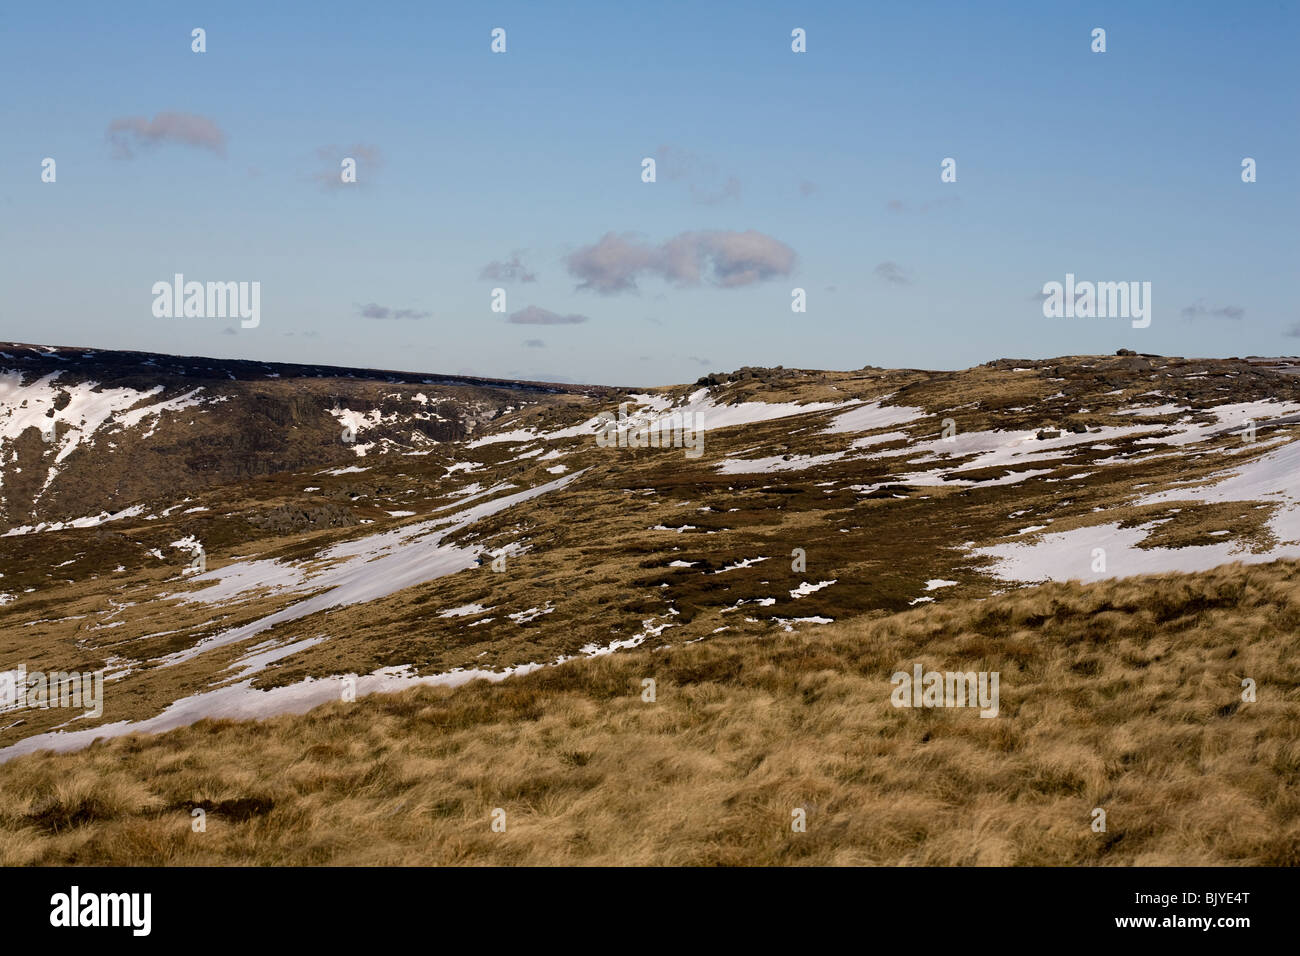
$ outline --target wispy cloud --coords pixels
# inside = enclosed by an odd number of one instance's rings
[[[884,261],[877,265],[873,271],[877,277],[893,285],[911,285],[913,281],[909,270],[892,261]]]
[[[433,313],[429,311],[422,311],[411,309],[395,309],[373,303],[356,306],[362,318],[383,320],[392,319],[423,319],[430,318]]]
[[[736,176],[722,173],[711,159],[682,148],[669,145],[661,145],[656,152],[656,168],[661,179],[670,182],[686,182],[693,202],[702,205],[717,205],[734,200],[739,200],[741,195],[741,182]]]
[[[517,281],[522,283],[537,282],[536,274],[528,270],[521,260],[520,252],[514,252],[509,260],[499,260],[490,262],[481,270],[480,279],[495,281]]]
[[[742,232],[713,230],[683,233],[656,246],[642,242],[632,234],[608,233],[595,243],[579,249],[566,258],[568,272],[579,280],[578,288],[591,290],[607,295],[636,290],[638,278],[648,274],[678,286],[693,286],[705,282],[721,288],[738,287],[792,273],[796,257],[794,251],[779,240],[754,230]]]
[[[1207,307],[1203,302],[1199,302],[1181,309],[1181,316],[1187,320],[1193,320],[1201,318],[1214,318],[1234,320],[1239,320],[1244,317],[1245,311],[1242,307],[1231,305],[1212,307]]]
[[[577,324],[589,321],[588,316],[577,314],[561,315],[533,305],[529,305],[525,308],[514,313],[508,317],[508,322],[515,324],[548,325]]]
[[[159,112],[151,121],[142,116],[114,118],[109,124],[106,133],[114,158],[129,159],[135,157],[134,149],[165,144],[183,145],[208,150],[220,156],[225,156],[226,135],[213,120],[200,115],[177,112]]]
[[[691,184],[690,189],[693,201],[701,205],[713,206],[721,204],[731,200],[739,200],[741,193],[741,186],[739,180],[733,176],[728,176],[725,182],[712,188]]]

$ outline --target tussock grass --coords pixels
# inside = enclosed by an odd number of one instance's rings
[[[159,736],[115,739],[77,753],[28,755],[0,767],[0,862],[7,864],[591,864],[1300,865],[1300,591],[1291,562],[1096,583],[1055,583],[980,600],[959,600],[772,637],[723,635],[690,645],[631,652],[556,667],[504,682],[376,696],[260,722],[207,721]],[[934,670],[998,670],[1002,715],[982,720],[975,709],[894,709],[889,676],[918,662]],[[1095,806],[1107,811],[1107,832],[1090,829]],[[1256,703],[1240,699],[1246,676],[1258,682]],[[657,702],[641,701],[644,678],[656,680]],[[491,831],[493,809],[506,810],[506,832]],[[794,809],[806,812],[807,832],[792,832]],[[191,830],[195,808],[206,813],[206,833]]]
[[[716,377],[715,403],[886,401],[925,409],[885,457],[848,456],[781,473],[720,473],[720,461],[844,452],[856,436],[824,431],[842,409],[709,430],[705,456],[695,461],[672,449],[602,449],[588,436],[544,442],[579,479],[535,501],[488,516],[451,535],[450,543],[478,550],[513,549],[507,574],[476,567],[358,604],[328,608],[162,668],[160,659],[282,610],[301,599],[297,592],[246,592],[218,605],[175,599],[182,592],[200,599],[205,585],[182,573],[192,554],[170,544],[190,536],[203,542],[212,572],[251,560],[309,562],[335,547],[460,511],[474,488],[532,487],[554,479],[552,460],[529,441],[432,443],[417,456],[370,453],[361,473],[321,467],[359,461],[339,440],[336,421],[323,410],[346,396],[403,403],[373,382],[358,393],[334,391],[335,380],[285,400],[314,403],[325,430],[288,427],[293,414],[257,430],[260,449],[326,442],[331,450],[302,471],[264,474],[202,490],[176,476],[139,501],[146,514],[95,527],[0,538],[3,591],[15,599],[0,607],[0,661],[34,670],[107,670],[114,680],[100,724],[149,719],[173,703],[230,680],[255,646],[324,637],[253,674],[256,688],[271,688],[323,676],[405,666],[422,675],[555,661],[672,623],[644,640],[646,650],[724,633],[730,638],[798,617],[848,618],[905,611],[935,577],[958,582],[942,600],[986,596],[1000,584],[970,549],[1113,522],[1144,529],[1143,548],[1236,543],[1254,554],[1276,544],[1268,526],[1276,502],[1134,502],[1134,496],[1208,480],[1269,446],[1226,435],[1192,446],[1162,446],[1151,434],[1082,443],[1051,459],[1055,474],[995,485],[1021,464],[961,470],[973,457],[946,462],[964,482],[908,485],[899,476],[937,467],[925,449],[951,417],[961,432],[1133,425],[1139,417],[1112,413],[1157,403],[1184,406],[1204,424],[1216,419],[1204,408],[1270,396],[1300,402],[1300,380],[1230,361],[1077,356],[1044,361],[1002,360],[964,371],[747,369]],[[470,390],[439,405],[449,424],[458,407],[482,431],[555,430],[614,408],[621,396],[604,390],[549,396],[493,418],[506,398]],[[52,708],[0,725],[0,747],[59,727],[67,715]],[[255,383],[259,410],[284,388],[301,389],[288,378]],[[788,562],[796,547],[814,558],[807,577]],[[439,611],[479,603],[481,614],[442,618]],[[790,593],[808,580],[836,582],[803,597]],[[657,391],[682,399],[699,385]],[[767,561],[716,573],[742,558]],[[84,495],[75,516],[92,511]]]

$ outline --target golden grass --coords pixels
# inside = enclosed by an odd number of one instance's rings
[[[989,545],[1113,521],[1146,528],[1144,546],[1180,547],[1235,542],[1256,552],[1273,542],[1267,526],[1274,505],[1250,502],[1131,504],[1133,497],[1209,476],[1267,446],[1228,436],[1175,452],[1137,436],[1081,446],[1059,459],[1057,475],[1007,485],[899,485],[897,475],[935,466],[921,457],[848,458],[782,473],[724,474],[716,468],[721,459],[842,452],[854,437],[822,430],[836,411],[708,431],[705,456],[695,461],[672,449],[600,449],[589,437],[546,442],[581,479],[534,502],[481,519],[451,539],[471,549],[522,548],[503,575],[477,567],[356,605],[332,608],[162,668],[162,658],[296,603],[299,593],[246,594],[220,605],[176,601],[171,595],[200,589],[180,572],[191,555],[169,544],[190,535],[203,542],[213,571],[242,560],[310,562],[333,546],[456,512],[469,485],[530,487],[555,479],[549,457],[522,458],[514,442],[439,445],[423,456],[370,455],[363,472],[334,475],[317,467],[204,491],[201,512],[176,511],[172,496],[149,504],[150,515],[92,528],[0,538],[4,591],[17,598],[0,608],[0,666],[118,673],[99,723],[150,719],[173,702],[233,679],[254,645],[326,637],[255,674],[255,687],[267,688],[323,676],[405,665],[426,676],[461,667],[497,668],[551,660],[634,636],[648,619],[674,626],[646,644],[685,643],[727,625],[735,637],[742,615],[761,620],[817,615],[839,619],[906,609],[935,577],[960,582],[944,598],[985,596],[999,584],[964,544]],[[918,452],[951,416],[963,431],[997,428],[1026,431],[1074,420],[1129,427],[1133,417],[1110,415],[1118,407],[1151,402],[1150,390],[1197,407],[1224,401],[1272,395],[1300,400],[1300,382],[1281,376],[1250,383],[1241,365],[1170,360],[1151,373],[1126,370],[1130,359],[1092,356],[1052,360],[1018,372],[1020,360],[956,372],[762,370],[715,389],[714,400],[829,401],[890,399],[930,413],[903,427]],[[615,406],[618,395],[554,397],[494,420],[491,429],[561,428]],[[67,716],[49,709],[0,726],[0,747],[55,729]],[[268,516],[323,508],[375,523],[322,528],[270,522]],[[837,581],[833,587],[796,600],[788,592],[805,581]],[[440,611],[473,603],[492,609],[480,615],[442,618]],[[767,562],[714,575],[737,559],[763,556]],[[807,576],[790,568],[795,547],[808,556]],[[962,474],[996,480],[1009,469],[1000,466]],[[510,616],[543,607],[550,613],[523,623]],[[472,472],[445,473],[457,459],[479,466]],[[694,385],[668,390],[680,397]]]
[[[425,689],[328,705],[308,714],[247,723],[207,721],[159,736],[115,739],[74,754],[35,754],[0,766],[0,862],[7,864],[590,864],[1294,865],[1300,863],[1300,665],[1296,664],[1300,598],[1292,563],[1094,584],[1051,584],[983,600],[958,600],[776,636],[727,636],[656,651],[633,651],[458,690]],[[982,720],[974,709],[893,709],[889,676],[918,662],[937,670],[997,670],[1001,676],[1001,716]],[[1258,683],[1258,701],[1241,703],[1245,677]],[[1095,806],[1107,811],[1106,833],[1090,828]],[[640,699],[646,677],[657,681],[657,702]],[[806,811],[807,832],[792,832],[792,810]],[[491,829],[493,809],[505,809],[506,832]],[[190,827],[195,807],[206,812],[206,833]]]

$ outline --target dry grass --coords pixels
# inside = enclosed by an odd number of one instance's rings
[[[1300,593],[1291,563],[1095,584],[1052,584],[979,601],[960,600],[773,637],[725,635],[686,646],[626,653],[454,691],[422,689],[255,723],[205,722],[156,737],[117,739],[75,754],[26,756],[0,767],[0,862],[7,864],[1182,864],[1300,865],[1300,669],[1296,656]],[[982,720],[974,710],[894,709],[888,676],[917,662],[936,670],[997,670],[1001,676],[1001,717]],[[1258,702],[1240,702],[1244,677],[1258,682]],[[1091,831],[1092,808],[1107,810],[1107,833]],[[791,832],[793,809],[806,809],[807,833]],[[206,833],[191,831],[191,810],[206,810]],[[657,702],[640,700],[644,678],[657,681]],[[492,832],[490,814],[505,809],[507,832]]]
[[[898,475],[935,466],[923,456],[854,457],[781,473],[719,473],[721,459],[842,452],[855,436],[823,431],[835,411],[709,431],[705,456],[694,461],[671,449],[601,449],[588,437],[545,442],[580,479],[534,502],[481,519],[453,539],[471,549],[522,548],[502,575],[477,567],[373,600],[282,623],[247,640],[204,651],[182,665],[158,666],[166,656],[286,608],[302,596],[296,593],[245,594],[220,604],[178,602],[173,594],[199,589],[181,573],[191,554],[170,544],[190,536],[202,541],[214,572],[243,560],[307,562],[337,545],[452,513],[472,485],[530,487],[555,479],[550,457],[521,457],[529,443],[441,444],[418,456],[370,454],[362,472],[333,475],[317,466],[198,492],[190,508],[176,505],[196,490],[182,483],[149,503],[145,515],[97,527],[0,538],[0,585],[15,600],[0,607],[0,666],[117,673],[100,724],[155,717],[172,703],[232,680],[253,646],[325,637],[256,673],[255,687],[270,688],[318,677],[404,665],[425,676],[465,667],[501,668],[570,656],[644,632],[646,620],[673,624],[646,647],[707,637],[724,625],[728,639],[748,630],[738,619],[752,616],[769,629],[777,619],[817,616],[839,620],[906,609],[935,577],[959,582],[943,598],[987,596],[999,584],[966,546],[1033,540],[1032,524],[1051,535],[1112,520],[1147,528],[1145,545],[1171,547],[1237,542],[1253,551],[1272,542],[1266,526],[1273,505],[1252,502],[1132,504],[1132,497],[1207,476],[1265,447],[1227,436],[1177,451],[1138,435],[1075,447],[1053,474],[1008,485],[899,485]],[[1271,395],[1300,401],[1300,381],[1257,373],[1239,363],[1164,360],[1144,370],[1127,358],[1079,356],[1045,362],[1000,362],[959,372],[756,370],[714,390],[716,401],[894,401],[929,412],[903,428],[918,453],[950,416],[962,430],[1033,430],[1049,425],[1133,425],[1133,417],[1110,414],[1120,407],[1167,401],[1201,407]],[[616,397],[553,396],[492,421],[491,429],[553,429],[583,421]],[[0,747],[59,727],[67,714],[49,709],[0,723]],[[804,582],[833,581],[835,585],[797,599],[789,592]],[[438,612],[472,603],[491,610],[443,619]],[[808,555],[807,575],[794,573],[789,560],[795,547]],[[994,467],[963,475],[996,480],[1009,469]],[[332,519],[319,526],[287,519],[313,513]],[[534,608],[550,612],[527,622],[511,617]],[[741,558],[768,561],[716,574]],[[258,395],[288,386],[278,381],[257,383]],[[448,476],[452,463],[474,466]],[[694,385],[669,390],[680,398]]]

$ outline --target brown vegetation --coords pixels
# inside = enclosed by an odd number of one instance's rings
[[[11,864],[953,864],[965,865],[1300,864],[1300,591],[1292,563],[1089,584],[1052,584],[980,600],[958,600],[776,636],[728,633],[691,645],[627,652],[458,690],[422,689],[251,723],[205,722],[156,737],[116,738],[75,754],[35,754],[0,766],[0,862]],[[999,671],[1001,716],[984,720],[973,709],[894,709],[889,676],[916,663],[930,669]],[[1106,833],[1090,827],[1097,806],[1107,811]],[[807,831],[792,832],[792,810],[806,812]],[[1245,678],[1257,682],[1257,701],[1242,702]],[[505,810],[506,832],[490,828],[495,808]],[[656,681],[656,702],[641,699],[646,678]],[[193,811],[204,811],[207,832],[192,830]]]

